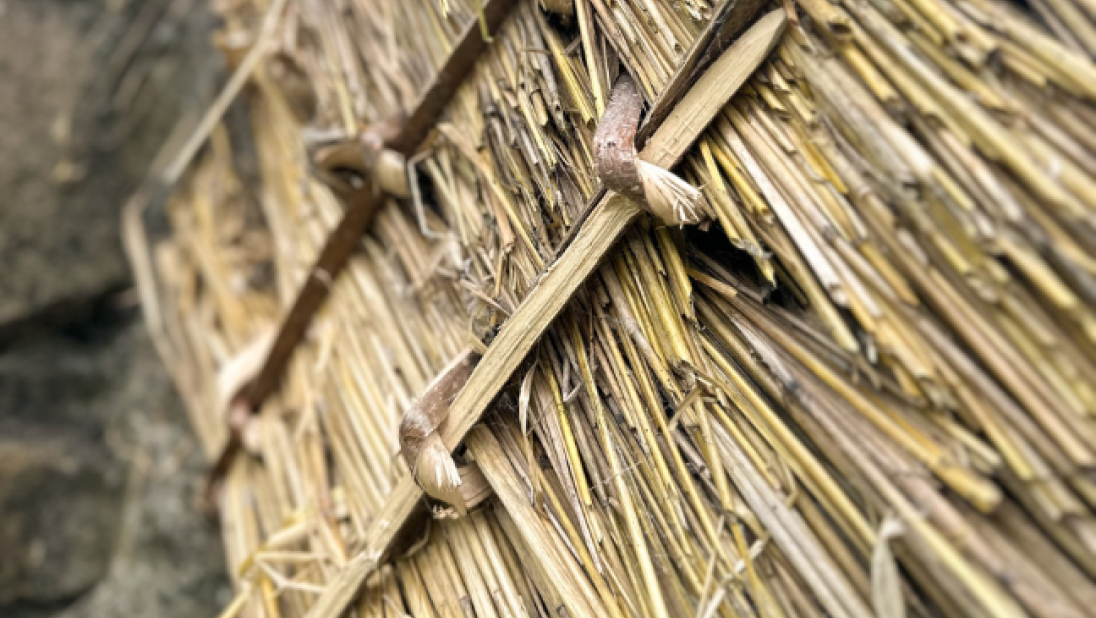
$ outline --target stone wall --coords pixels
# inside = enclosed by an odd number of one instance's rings
[[[217,530],[195,508],[205,465],[179,402],[141,327],[118,237],[119,207],[140,181],[165,138],[183,111],[201,109],[219,82],[220,60],[209,50],[212,22],[204,0],[0,0],[0,262],[4,269],[0,277],[0,616],[214,616],[229,595]]]

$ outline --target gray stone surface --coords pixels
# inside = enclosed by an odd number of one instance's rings
[[[0,491],[0,615],[26,618],[52,616],[79,617],[120,616],[179,617],[215,615],[229,594],[218,530],[196,508],[206,467],[181,405],[148,340],[134,308],[100,312],[87,321],[18,341],[0,355]]]
[[[105,285],[116,285],[124,280],[124,265],[116,253],[105,259],[68,261],[67,256],[111,244],[111,222],[69,195],[74,183],[54,182],[54,170],[62,172],[56,178],[63,178],[65,157],[69,148],[65,134],[71,134],[71,114],[78,108],[86,77],[91,73],[91,58],[78,52],[83,42],[79,27],[89,19],[90,3],[73,3],[67,8],[52,2],[12,2],[3,2],[4,14],[0,21],[0,100],[0,123],[6,135],[0,143],[0,231],[0,254],[13,272],[0,283],[0,322],[16,319],[68,296],[81,297]]]
[[[0,512],[5,514],[0,526],[0,546],[6,555],[0,565],[0,606],[22,601],[40,604],[64,602],[93,586],[106,573],[114,547],[119,512],[123,496],[123,470],[116,459],[94,442],[78,438],[58,427],[48,435],[29,436],[10,435],[11,423],[5,423],[2,430],[5,436],[0,442]]]
[[[211,18],[205,11],[207,0],[0,0],[0,258],[6,269],[0,280],[0,325],[28,318],[46,308],[69,307],[104,291],[125,286],[128,275],[118,239],[117,212],[146,170],[181,112],[208,98],[219,61],[211,52],[208,36]]]
[[[207,0],[0,0],[0,262],[5,266],[0,281],[0,615],[5,618],[184,617],[216,615],[229,596],[218,530],[195,507],[206,468],[182,407],[145,334],[133,302],[118,234],[120,206],[140,181],[182,111],[202,108],[217,81],[219,59],[210,51]]]

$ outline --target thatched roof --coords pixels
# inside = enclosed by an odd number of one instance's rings
[[[235,66],[247,123],[216,124],[231,95],[209,113],[208,135],[200,129],[164,177],[183,181],[167,203],[173,234],[155,243],[148,263],[131,233],[151,325],[212,459],[222,451],[218,507],[238,594],[224,616],[336,618],[349,608],[361,616],[809,616],[1096,617],[1096,362],[1096,125],[1095,6],[1088,0],[1037,0],[1025,9],[1001,0],[808,0],[773,8],[742,0],[484,0],[240,0],[224,3],[224,52]]]

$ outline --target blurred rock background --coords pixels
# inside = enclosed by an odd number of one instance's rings
[[[208,42],[214,23],[204,0],[0,0],[0,531],[0,615],[6,618],[140,616],[172,617],[215,616],[229,595],[217,529],[196,510],[205,466],[182,407],[142,328],[119,239],[119,212],[182,113],[201,109],[216,91],[221,63]]]

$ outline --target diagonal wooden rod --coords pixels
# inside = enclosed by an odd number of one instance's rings
[[[291,354],[303,337],[308,325],[328,293],[330,280],[335,278],[357,246],[359,240],[385,201],[385,195],[367,178],[356,199],[350,203],[340,223],[329,236],[309,276],[294,302],[258,376],[246,389],[244,396],[253,407],[259,404],[276,388]],[[387,147],[405,156],[411,156],[426,138],[455,94],[457,89],[471,71],[488,42],[484,40],[479,21],[467,25],[455,48],[420,97],[413,111],[405,120],[394,123],[395,127],[381,131],[379,137]],[[485,0],[482,17],[489,31],[496,31],[518,0]]]
[[[651,135],[666,119],[695,81],[696,77],[708,68],[731,43],[732,38],[741,32],[765,2],[765,0],[725,0],[716,10],[708,24],[700,34],[674,74],[657,98],[640,127],[635,139],[636,144],[643,147]]]
[[[304,338],[314,317],[327,298],[333,282],[358,246],[360,239],[387,199],[371,174],[364,179],[364,185],[352,195],[342,219],[328,237],[286,316],[256,377],[247,384],[233,397],[229,414],[230,435],[210,473],[207,489],[207,500],[211,501],[217,486],[243,447],[241,431],[248,418],[278,386],[293,352]],[[453,50],[422,94],[409,116],[374,127],[373,132],[379,146],[386,146],[404,156],[410,156],[424,141],[489,42],[484,39],[483,26],[490,32],[496,31],[516,4],[518,0],[485,0],[480,19],[467,25]]]
[[[610,191],[596,204],[577,235],[560,257],[547,269],[541,279],[506,322],[450,408],[448,419],[440,426],[442,440],[451,451],[458,446],[519,367],[539,339],[632,222],[644,212],[639,203]],[[775,46],[785,26],[784,12],[778,10],[763,17],[722,55],[682,99],[669,118],[675,118],[658,129],[640,157],[661,167],[672,169]],[[338,618],[344,612],[369,574],[386,558],[395,539],[413,515],[424,494],[410,474],[400,481],[366,532],[363,551],[337,575],[306,614],[306,618]]]

